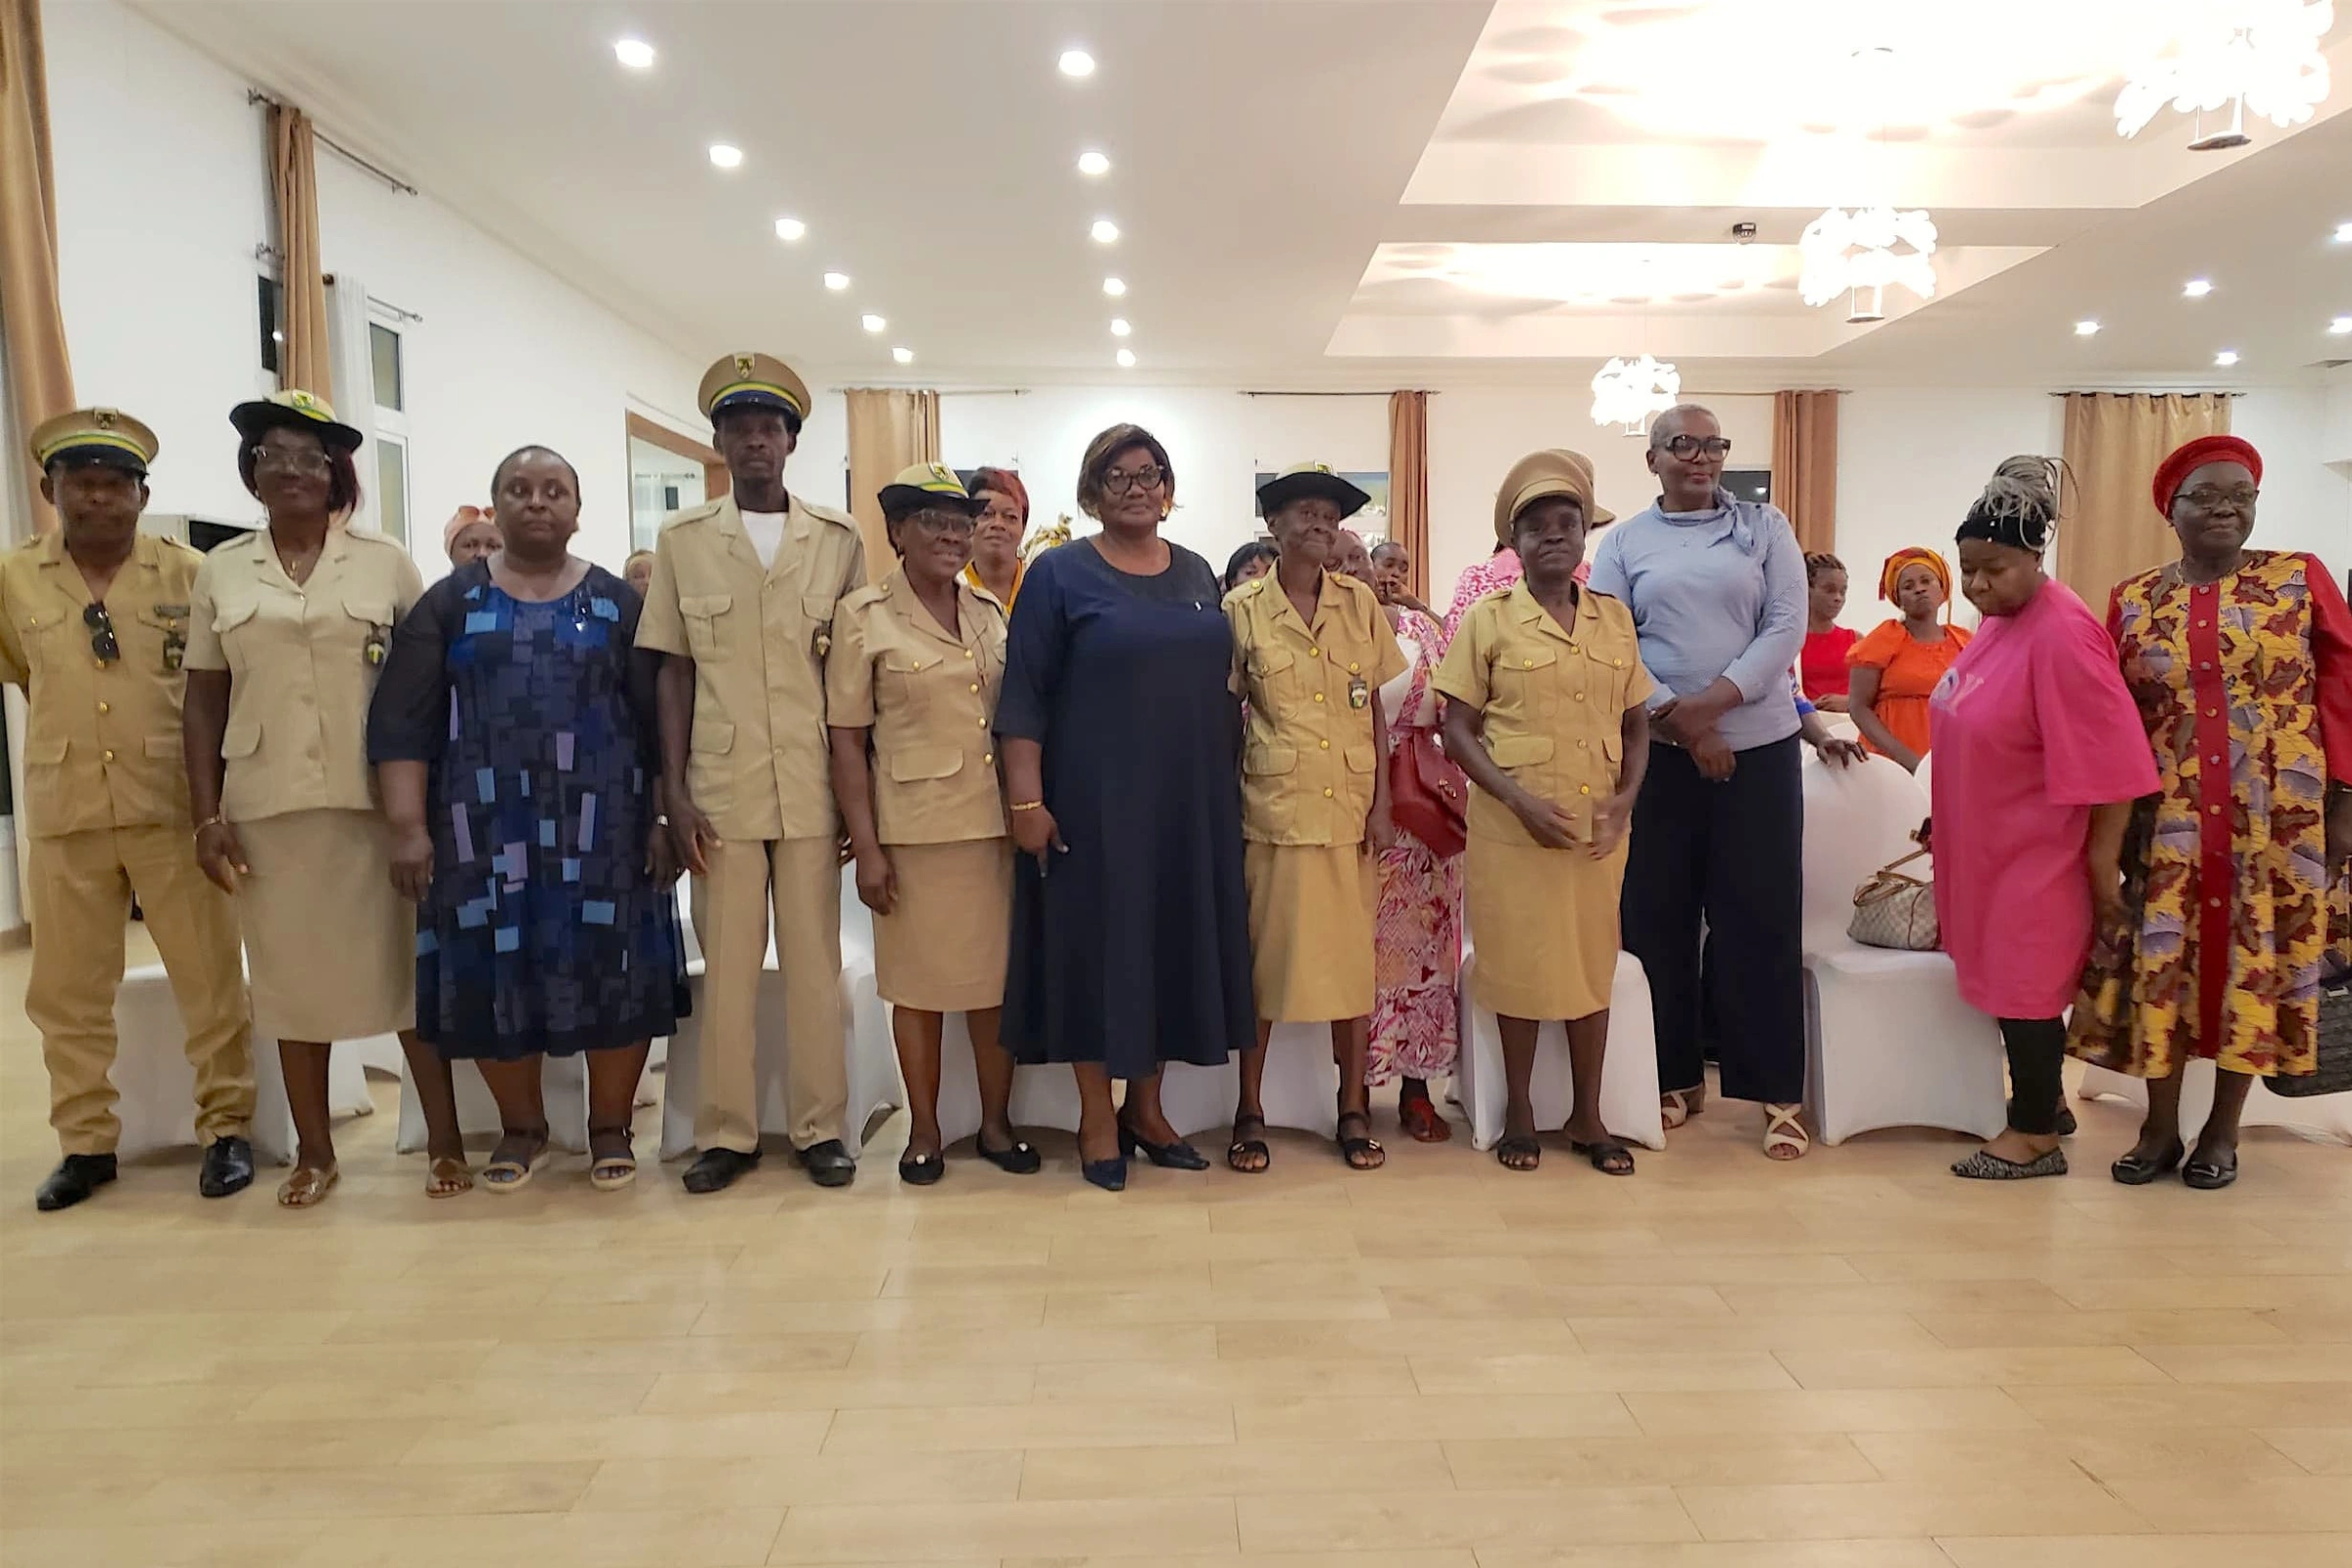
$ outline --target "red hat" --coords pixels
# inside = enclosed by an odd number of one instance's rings
[[[2188,440],[2166,457],[2156,469],[2153,482],[2153,499],[2158,513],[2169,520],[2173,502],[2187,477],[2198,468],[2215,462],[2233,461],[2246,466],[2258,485],[2264,469],[2259,452],[2248,442],[2232,435],[2211,435]]]

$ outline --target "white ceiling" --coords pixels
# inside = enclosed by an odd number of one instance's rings
[[[1710,388],[1932,379],[2282,381],[2352,348],[2324,327],[2352,309],[2352,247],[2329,242],[2352,194],[2352,19],[2329,37],[2337,89],[2316,122],[2239,153],[2188,154],[2186,122],[2168,114],[2129,144],[2113,132],[2114,91],[2182,0],[819,0],[753,5],[246,0],[143,0],[149,14],[313,116],[331,132],[696,358],[747,343],[771,346],[824,380],[951,384],[1141,377],[1299,387],[1588,377],[1601,357],[1649,350]],[[1888,291],[1889,321],[1865,328],[1796,301],[1794,238],[1822,208],[1882,199],[1932,210],[1943,236],[1933,303]],[[621,69],[611,43],[633,32],[661,51],[650,73]],[[1135,370],[1113,368],[1112,316],[1134,322]],[[1054,65],[1073,45],[1097,56],[1096,74],[1074,82]],[[722,139],[745,149],[742,169],[713,170],[705,149]],[[1114,161],[1099,180],[1073,168],[1088,146]],[[783,214],[809,225],[797,245],[771,231]],[[1124,231],[1113,247],[1087,237],[1101,216]],[[2204,274],[2216,293],[2184,302],[2180,281]],[[2221,347],[2242,354],[2235,373],[2210,368]],[[848,291],[821,288],[828,268],[853,275]]]

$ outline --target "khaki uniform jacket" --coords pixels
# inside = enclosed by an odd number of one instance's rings
[[[864,580],[862,543],[856,521],[845,514],[792,497],[772,566],[763,570],[732,496],[684,513],[662,527],[636,646],[694,660],[697,677],[687,783],[695,804],[723,839],[761,841],[830,837],[838,831],[829,781],[824,673],[840,601]]]
[[[1304,621],[1272,573],[1236,588],[1223,602],[1234,636],[1236,673],[1248,708],[1243,787],[1245,839],[1280,845],[1343,846],[1361,843],[1374,796],[1375,772],[1383,760],[1376,746],[1372,706],[1380,686],[1408,667],[1372,589],[1353,578],[1326,571],[1322,578],[1312,626]]]
[[[373,530],[334,527],[307,582],[297,586],[283,569],[267,529],[221,545],[206,558],[195,577],[186,668],[230,671],[231,699],[221,749],[225,763],[220,810],[232,823],[314,809],[373,809],[376,802],[365,746],[368,709],[394,628],[423,591],[417,566],[403,547]]]
[[[24,750],[26,823],[30,836],[47,838],[99,828],[186,824],[191,820],[179,731],[192,588],[203,556],[179,543],[142,534],[107,591],[106,605],[121,655],[111,662],[98,659],[84,615],[92,601],[85,581],[55,531],[0,557],[0,680],[24,686],[30,710]]]
[[[1576,820],[1579,837],[1590,838],[1593,808],[1616,791],[1623,762],[1623,711],[1647,698],[1653,685],[1640,659],[1631,612],[1619,600],[1580,587],[1575,626],[1564,630],[1522,583],[1475,602],[1464,617],[1437,673],[1435,687],[1446,697],[1482,710],[1484,742],[1493,760],[1530,793],[1563,807]],[[1473,789],[1466,816],[1469,835],[1531,848],[1536,842],[1510,809],[1482,790]]]
[[[902,570],[894,570],[881,585],[858,589],[842,601],[826,669],[827,719],[831,727],[870,727],[878,836],[885,845],[950,843],[1002,837],[1007,830],[991,726],[1005,662],[1006,619],[994,598],[957,580],[958,633],[952,637],[916,597]]]

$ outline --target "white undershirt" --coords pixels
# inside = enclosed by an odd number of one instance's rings
[[[744,526],[764,569],[770,568],[782,541],[787,514],[781,512],[765,513],[741,510],[740,514]]]

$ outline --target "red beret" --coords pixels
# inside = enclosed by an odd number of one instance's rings
[[[2212,435],[2192,439],[2173,451],[2157,467],[2153,483],[2153,498],[2158,513],[2169,519],[2173,502],[2187,477],[2199,467],[2218,462],[2237,462],[2246,466],[2258,485],[2264,472],[2260,454],[2249,442],[2231,435]]]

